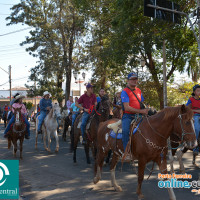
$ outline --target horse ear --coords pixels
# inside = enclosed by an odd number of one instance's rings
[[[181,112],[184,113],[186,112],[186,107],[184,103],[181,107]]]

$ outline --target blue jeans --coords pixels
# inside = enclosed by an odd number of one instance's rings
[[[129,140],[129,136],[131,121],[135,118],[135,114],[130,114],[124,113],[122,119],[122,140],[124,149],[124,153]]]
[[[7,116],[8,121],[12,118],[13,114],[13,112],[11,111],[8,116],[8,118]]]
[[[13,124],[15,121],[15,116],[13,115],[8,124],[4,132],[4,136],[10,129],[12,123]],[[30,125],[26,117],[23,115],[23,119],[24,119],[26,125],[26,129],[29,137],[30,135]]]
[[[38,118],[39,122],[38,123],[38,131],[42,130],[41,129],[42,124],[47,114],[47,112],[45,111],[40,111],[40,114]]]
[[[37,116],[41,113],[39,112],[36,113],[36,119],[37,117]]]
[[[194,121],[194,125],[195,129],[196,139],[198,140],[200,129],[200,114],[195,114],[193,117]],[[195,147],[197,148],[193,149],[193,152],[197,151],[198,153],[199,151],[199,147]]]
[[[74,112],[76,113],[72,114],[72,127],[74,123],[77,116],[78,116],[79,112]]]
[[[82,118],[81,129],[82,137],[84,138],[86,126],[88,119],[89,121],[90,114],[86,112],[84,112]]]

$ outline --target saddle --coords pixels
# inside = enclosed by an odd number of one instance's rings
[[[90,128],[91,122],[94,116],[95,115],[91,115],[88,120],[87,124],[86,125],[86,130],[88,130]],[[81,113],[81,118],[80,116],[79,121],[77,127],[78,128],[80,129],[81,128],[82,120],[83,113]]]

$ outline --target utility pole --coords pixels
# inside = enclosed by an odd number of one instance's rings
[[[200,39],[200,18],[199,13],[200,15],[200,0],[197,0],[197,15],[198,19],[197,23],[199,28],[199,41]]]
[[[12,97],[11,90],[12,92],[11,87],[11,65],[8,66],[8,71],[7,71],[0,67],[0,69],[1,69],[9,75],[9,79],[10,89],[10,103],[12,99]]]
[[[164,108],[167,107],[167,84],[166,69],[166,47],[165,40],[163,40],[163,94]]]
[[[36,98],[36,93],[35,95],[35,110],[37,111]],[[35,92],[36,92],[36,80],[35,78],[34,84]]]
[[[12,94],[11,81],[11,65],[9,65],[8,68],[9,75],[9,79],[10,91],[10,103],[12,99]]]

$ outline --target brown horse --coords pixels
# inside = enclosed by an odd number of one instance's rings
[[[142,121],[137,131],[134,135],[132,134],[133,126],[131,126],[131,143],[130,147],[133,158],[138,160],[138,181],[137,194],[140,200],[144,197],[141,191],[141,187],[144,176],[145,167],[148,162],[153,161],[158,164],[160,170],[162,174],[167,174],[167,165],[166,156],[168,151],[167,144],[167,139],[172,133],[176,134],[187,147],[192,148],[197,144],[195,135],[193,122],[192,120],[193,114],[192,110],[184,105],[177,107],[169,107],[162,110],[156,114],[150,117],[145,117]],[[97,141],[98,141],[97,153],[95,167],[95,172],[94,183],[96,183],[100,180],[102,167],[104,158],[109,150],[112,149],[113,155],[110,167],[112,184],[117,191],[122,191],[121,187],[117,183],[115,179],[115,168],[119,158],[124,153],[123,147],[122,140],[112,138],[109,134],[111,130],[107,128],[107,125],[118,121],[118,119],[112,119],[107,121],[100,124],[98,131]],[[172,188],[169,188],[168,191],[171,199],[175,200],[175,196]]]
[[[112,111],[113,115],[113,118],[116,118],[121,119],[123,114],[122,107],[122,106],[115,105],[115,107]]]
[[[99,123],[105,121],[109,119],[110,109],[110,103],[109,99],[107,95],[106,95],[101,98],[101,102],[99,103],[97,111],[93,114],[92,119],[90,123],[89,129],[86,129],[86,143],[84,146],[86,157],[87,163],[90,164],[89,149],[90,146],[92,149],[93,155],[95,158],[96,152],[96,139],[98,127]],[[80,135],[81,135],[81,131],[80,128],[77,128],[81,114],[77,116],[77,117],[72,128],[72,144],[74,152],[73,153],[73,160],[75,164],[76,162],[76,151]]]
[[[20,143],[20,159],[22,159],[22,155],[23,145],[24,138],[27,131],[26,130],[26,126],[24,120],[23,122],[23,117],[21,113],[21,107],[19,108],[13,108],[14,110],[15,122],[9,131],[8,142],[8,146],[9,150],[11,146],[11,141],[14,147],[13,151],[14,157],[16,157],[17,147],[17,142],[19,139]]]

